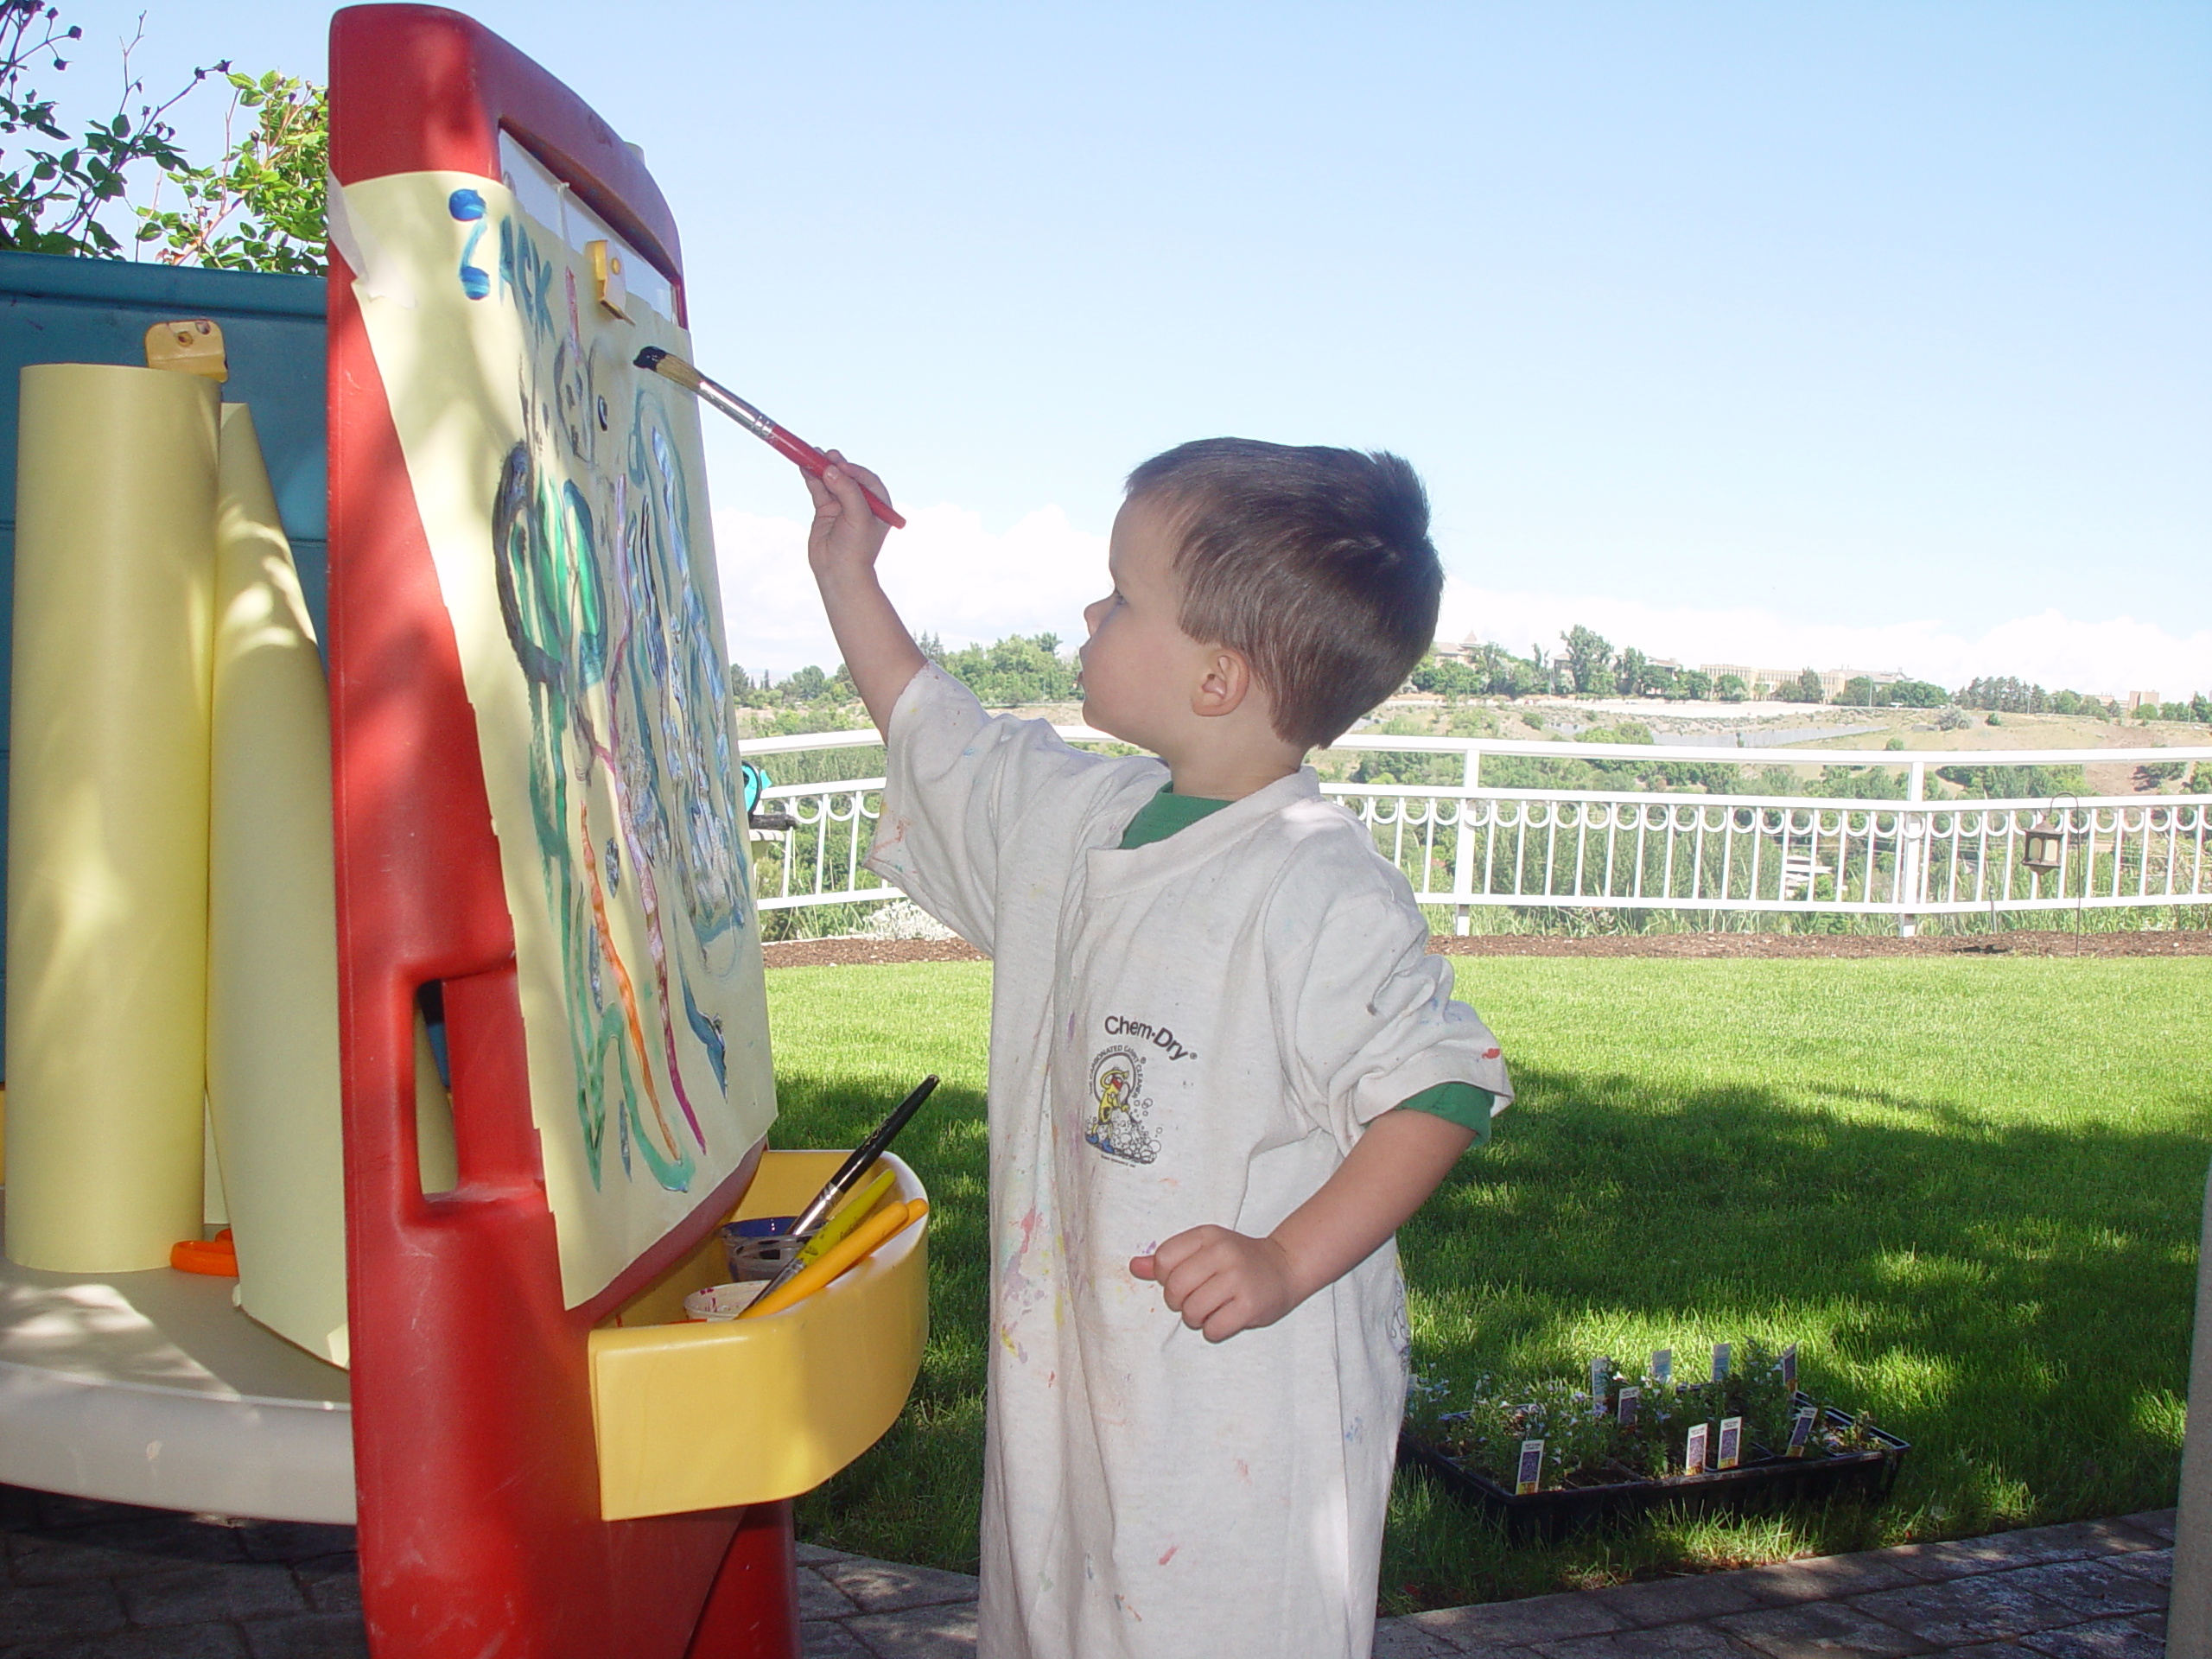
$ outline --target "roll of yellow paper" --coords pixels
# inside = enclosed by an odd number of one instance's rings
[[[203,377],[118,366],[45,364],[22,371],[18,456],[8,889],[7,988],[10,1161],[5,1221],[6,1254],[28,1267],[79,1273],[165,1267],[174,1242],[199,1236],[202,1211],[210,663],[219,388]]]
[[[208,1096],[226,1203],[238,1253],[240,1306],[256,1319],[321,1358],[344,1365],[347,1357],[328,703],[323,668],[248,408],[234,404],[222,409],[215,531],[207,1054]]]

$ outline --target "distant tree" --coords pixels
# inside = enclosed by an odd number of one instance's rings
[[[1885,688],[1884,702],[1895,706],[1933,709],[1943,707],[1950,702],[1949,695],[1941,687],[1928,682],[1907,679],[1897,682]]]
[[[816,702],[825,697],[830,688],[830,677],[817,665],[807,664],[788,676],[782,688],[782,701],[787,704]]]
[[[1631,719],[1624,719],[1612,725],[1593,725],[1577,734],[1574,741],[1586,743],[1651,745],[1656,742],[1649,726]]]
[[[1615,671],[1619,691],[1623,696],[1633,697],[1643,695],[1648,689],[1651,669],[1646,655],[1636,647],[1629,646],[1620,652]]]
[[[1701,670],[1684,670],[1675,677],[1675,694],[1683,699],[1698,701],[1708,700],[1714,693],[1711,677]]]
[[[1977,677],[1961,690],[1955,701],[1963,708],[2008,713],[2027,713],[2040,689],[2013,677]]]
[[[1858,707],[1872,707],[1878,703],[1878,688],[1871,676],[1862,675],[1852,677],[1847,683],[1837,701],[1844,705]]]
[[[2083,796],[2090,792],[2085,772],[2080,766],[2049,767],[1965,764],[1940,767],[1937,776],[1957,785],[1969,798],[2033,800],[2057,796]]]
[[[1804,669],[1797,679],[1777,688],[1775,695],[1779,701],[1803,703],[1823,703],[1826,698],[1821,677],[1815,671],[1809,667]]]
[[[728,685],[734,697],[741,697],[753,690],[753,682],[742,667],[734,663],[728,667]]]
[[[920,652],[927,662],[942,664],[946,652],[940,639],[934,632],[925,632],[918,636],[916,643]]]
[[[1540,657],[1526,660],[1515,657],[1498,644],[1485,642],[1477,648],[1471,665],[1481,680],[1484,693],[1515,698],[1542,690],[1545,681]]]
[[[1714,690],[1719,700],[1726,702],[1741,702],[1746,700],[1748,692],[1745,683],[1740,677],[1732,673],[1720,676]]]
[[[2212,698],[2201,692],[2192,694],[2190,704],[2190,718],[2200,723],[2212,723]]]
[[[1647,664],[1643,680],[1643,694],[1672,699],[1680,696],[1675,687],[1679,675],[1675,669],[1654,663]]]
[[[1611,696],[1616,684],[1610,667],[1612,654],[1610,642],[1586,626],[1577,623],[1560,637],[1567,649],[1568,672],[1574,693],[1584,696]]]
[[[941,666],[967,684],[988,707],[1011,707],[1074,700],[1075,672],[1072,664],[1057,654],[1058,636],[1046,633],[1035,636],[1008,636],[988,646],[973,645],[945,654]]]
[[[1414,669],[1409,679],[1417,690],[1452,698],[1478,695],[1488,689],[1482,672],[1471,664],[1450,658],[1438,658],[1432,655]]]

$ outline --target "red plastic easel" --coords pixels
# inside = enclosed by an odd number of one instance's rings
[[[511,923],[461,660],[347,268],[333,252],[329,300],[330,639],[353,1395],[363,1598],[371,1646],[380,1659],[592,1656],[592,1659],[797,1659],[791,1510],[787,1503],[613,1522],[601,1522],[585,1345],[588,1330],[702,1239],[745,1191],[760,1150],[592,1301],[565,1308],[530,1104]],[[331,40],[331,167],[340,183],[435,168],[499,178],[501,129],[523,141],[683,293],[674,220],[643,163],[579,98],[472,19],[435,7],[372,4],[337,13]],[[413,1024],[418,990],[442,985],[461,1183],[448,1194],[421,1192],[415,1147]]]

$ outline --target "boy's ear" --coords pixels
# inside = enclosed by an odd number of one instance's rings
[[[1202,676],[1192,696],[1192,712],[1202,717],[1220,717],[1231,714],[1246,701],[1255,686],[1249,663],[1242,652],[1223,644],[1211,646],[1205,654]]]

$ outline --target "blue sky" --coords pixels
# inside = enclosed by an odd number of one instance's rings
[[[802,434],[877,465],[917,521],[886,560],[914,622],[954,637],[1044,627],[1074,636],[1127,468],[1175,441],[1219,432],[1399,449],[1428,477],[1451,583],[1444,627],[1526,644],[1580,619],[1656,654],[1896,666],[1943,680],[2012,671],[2101,690],[2212,689],[2212,10],[2199,3],[1691,3],[909,5],[486,3],[468,10],[563,77],[647,154],[683,226],[699,362]],[[785,464],[729,432],[710,449],[734,654],[784,670],[830,653],[794,557],[804,498]],[[310,7],[146,0],[149,79],[218,56],[321,76],[325,23]],[[92,91],[140,1],[69,7],[92,36],[70,78]]]

